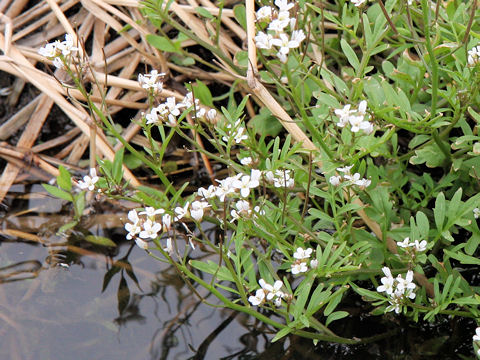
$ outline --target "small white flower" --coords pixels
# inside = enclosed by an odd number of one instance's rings
[[[480,217],[480,208],[474,208],[473,210],[474,218],[477,219]]]
[[[469,66],[473,66],[480,62],[480,45],[478,46],[477,46],[468,51],[468,64]]]
[[[79,181],[78,183],[78,187],[83,190],[88,189],[89,191],[93,191],[95,189],[95,185],[99,178],[96,173],[96,172],[95,168],[91,168],[90,171],[90,175],[91,176],[87,175],[83,177],[83,181]]]
[[[262,6],[256,13],[256,15],[257,21],[268,20],[270,20],[272,16],[272,8],[269,6]]]
[[[209,199],[214,197],[217,189],[214,185],[210,185],[208,188],[208,189],[201,187],[197,190],[198,195],[199,195],[205,199]]]
[[[358,110],[357,110],[359,114],[365,116],[366,114],[367,105],[367,101],[366,100],[362,100],[359,104],[358,106]]]
[[[306,263],[302,262],[299,263],[297,262],[291,265],[291,273],[294,275],[301,273],[307,272],[308,270]]]
[[[274,304],[276,307],[280,307],[282,304],[282,297],[278,297],[274,300]]]
[[[351,0],[352,3],[357,7],[361,6],[362,4],[366,2],[366,0]]]
[[[156,209],[153,207],[147,207],[144,209],[146,210],[139,213],[141,215],[145,215],[149,218],[153,218],[152,219],[158,214],[162,214],[166,211],[163,209]]]
[[[70,34],[66,34],[65,37],[65,41],[61,42],[57,42],[56,46],[58,50],[62,51],[63,56],[68,56],[78,50],[78,48],[74,46],[74,39],[72,35]]]
[[[477,327],[475,331],[476,333],[473,337],[473,341],[480,341],[480,327]]]
[[[274,40],[273,36],[260,31],[255,37],[255,42],[257,47],[261,49],[271,50],[269,49],[271,49],[273,45],[272,41]]]
[[[137,213],[135,209],[131,210],[130,210],[128,214],[128,219],[133,223],[127,223],[125,224],[125,228],[128,232],[127,237],[126,235],[127,240],[130,240],[138,234],[140,233],[141,229],[140,225],[139,224],[140,220]]]
[[[245,157],[241,159],[240,158],[240,163],[243,165],[247,166],[252,164],[253,160],[252,161],[252,157]]]
[[[263,303],[263,302],[265,298],[265,293],[263,289],[258,289],[255,294],[255,296],[250,296],[248,300],[253,306],[257,306]]]
[[[316,269],[318,266],[318,261],[317,259],[313,259],[310,261],[310,265],[311,269]]]
[[[165,231],[169,231],[171,228],[172,220],[172,216],[169,214],[164,214],[162,217],[162,224]]]
[[[371,184],[371,180],[367,179],[359,179],[354,181],[354,184],[362,188],[366,188]]]
[[[174,251],[172,241],[173,240],[169,237],[166,242],[166,247],[162,249],[165,251],[170,255],[172,255]]]
[[[288,19],[284,19],[282,20],[276,19],[271,22],[268,27],[268,30],[273,31],[274,31],[281,34],[284,30],[289,24],[289,17]]]
[[[275,4],[279,9],[279,11],[287,11],[294,7],[294,3],[288,3],[288,1],[286,0],[275,0]]]
[[[336,170],[343,173],[347,174],[351,174],[350,173],[351,168],[353,168],[353,165],[349,165],[351,166],[341,167],[337,168]]]
[[[348,122],[352,111],[350,110],[351,106],[352,105],[348,104],[341,109],[335,109],[334,112],[339,118],[339,123],[337,123],[337,126],[342,127],[344,127]]]
[[[38,50],[38,53],[43,56],[47,58],[52,59],[56,57],[58,53],[57,48],[55,43],[47,43],[47,44]]]
[[[298,247],[293,256],[296,259],[301,260],[310,258],[311,255],[313,250],[310,248],[305,249],[307,250],[302,249],[304,248]]]
[[[163,89],[163,84],[159,79],[159,77],[161,77],[165,75],[164,73],[160,73],[159,74],[157,70],[153,70],[148,74],[139,74],[138,79],[138,81],[142,87],[143,88],[147,90],[160,91]]]
[[[243,198],[248,197],[250,193],[250,189],[253,189],[259,186],[259,181],[256,179],[252,179],[249,175],[245,175],[238,179],[233,181],[232,186],[235,188],[240,190],[240,193]]]
[[[189,202],[186,202],[185,206],[183,207],[176,207],[174,210],[174,211],[177,215],[174,219],[174,221],[177,221],[181,219],[188,214]]]
[[[194,201],[191,205],[190,214],[193,219],[197,221],[199,221],[203,218],[204,214],[204,210],[209,207],[210,207],[210,203],[203,201]]]
[[[411,246],[410,244],[410,240],[409,237],[406,237],[403,242],[398,241],[397,244],[398,246],[403,248],[407,248]]]
[[[139,236],[143,239],[147,239],[149,238],[154,239],[158,236],[158,232],[160,232],[162,227],[160,223],[154,222],[153,222],[149,219],[147,219],[143,225],[143,229],[145,229],[140,232]]]
[[[231,215],[233,219],[232,221],[237,220],[241,217],[243,216],[248,217],[250,217],[251,213],[250,204],[248,201],[244,200],[240,200],[235,203],[235,207],[236,209],[231,210]]]
[[[338,186],[340,184],[341,180],[341,176],[331,176],[329,179],[330,184],[334,186]]]
[[[137,246],[144,250],[147,250],[148,248],[148,243],[145,241],[137,237],[136,239],[135,237],[135,242]]]
[[[417,240],[416,239],[413,245],[416,251],[419,252],[426,251],[427,249],[427,241],[425,240],[423,240],[420,242]]]
[[[214,109],[210,109],[206,114],[206,120],[208,120],[210,122],[215,122],[217,115],[217,111]]]

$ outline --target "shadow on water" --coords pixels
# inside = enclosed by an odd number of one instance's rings
[[[347,299],[344,309],[352,315],[333,330],[348,336],[369,336],[385,333],[390,335],[378,342],[354,347],[334,344],[320,343],[315,347],[310,340],[292,337],[271,344],[272,329],[246,316],[204,304],[183,281],[171,266],[152,259],[130,241],[126,241],[120,214],[95,214],[67,238],[57,235],[58,228],[70,220],[67,216],[56,215],[63,206],[58,200],[36,194],[11,206],[8,214],[0,212],[0,359],[27,360],[60,359],[90,360],[127,359],[342,359],[445,359],[462,358],[460,354],[471,354],[471,335],[476,327],[474,322],[459,322],[448,320],[435,326],[410,324],[398,317],[369,317],[359,298]],[[101,246],[84,240],[89,235],[104,237],[115,241],[116,247]],[[197,288],[197,292],[209,303],[216,303],[203,289]],[[30,210],[20,212],[19,206]]]

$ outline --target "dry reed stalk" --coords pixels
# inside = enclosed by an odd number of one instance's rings
[[[47,117],[53,104],[53,100],[47,96],[42,94],[35,110],[35,116],[32,116],[17,144],[17,147],[24,148],[31,148],[41,131],[43,124]],[[9,188],[12,185],[21,169],[22,169],[8,162],[0,178],[0,203],[7,193],[1,189]]]
[[[0,57],[0,68],[5,68],[9,72],[29,80],[35,86],[40,90],[50,96],[65,113],[87,136],[91,132],[86,122],[88,121],[88,115],[85,111],[81,111],[77,109],[64,98],[60,93],[63,89],[61,85],[55,82],[52,84],[49,83],[49,76],[33,68],[26,58],[13,46],[11,49],[12,56],[11,60],[15,59],[15,62],[9,61],[5,61],[5,57]],[[113,161],[114,156],[114,152],[107,143],[100,139],[97,145],[101,151],[109,160]],[[124,173],[125,179],[129,181],[134,186],[141,185],[127,167],[124,167]],[[3,37],[0,33],[0,43],[3,43]]]
[[[19,111],[8,119],[5,123],[0,126],[0,140],[5,140],[8,138],[27,122],[30,116],[33,112],[39,101],[41,97],[41,94],[32,100]]]
[[[39,153],[46,150],[62,145],[67,142],[72,140],[75,137],[81,133],[80,129],[76,127],[75,127],[71,129],[65,134],[55,138],[47,141],[43,143],[32,147],[32,151],[36,153]]]

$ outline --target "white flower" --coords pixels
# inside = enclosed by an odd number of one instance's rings
[[[64,69],[65,67],[65,65],[63,61],[60,57],[55,57],[53,60],[53,66],[54,64],[55,68],[60,69]]]
[[[371,184],[371,180],[367,179],[359,179],[354,181],[354,184],[362,188],[366,188],[367,187]]]
[[[265,298],[265,293],[263,289],[258,289],[255,294],[255,296],[250,296],[248,300],[253,306],[257,306],[263,303],[263,302]]]
[[[286,28],[289,24],[289,19],[279,20],[280,19],[275,19],[269,24],[268,29],[269,30],[274,31],[278,33],[283,33],[285,26]]]
[[[300,46],[300,44],[306,37],[303,31],[304,30],[299,29],[301,30],[296,30],[292,31],[291,38],[289,45],[290,48],[296,48]]]
[[[225,197],[226,196],[230,194],[235,193],[235,188],[233,187],[233,183],[234,181],[239,179],[242,174],[236,174],[238,175],[232,177],[228,177],[222,180],[216,180],[219,184],[216,189],[216,195],[222,203],[224,201]]]
[[[337,168],[336,170],[343,173],[348,174],[350,174],[350,171],[353,166],[354,165],[349,165],[351,166],[341,167]]]
[[[362,115],[354,116],[356,115],[351,115],[349,118],[349,122],[351,126],[351,131],[355,133],[360,131],[364,118],[364,116]]]
[[[291,273],[294,275],[301,273],[307,272],[308,270],[306,263],[302,262],[299,263],[297,262],[291,265]]]
[[[396,288],[399,293],[404,294],[406,290],[411,290],[415,289],[416,285],[412,282],[413,280],[413,271],[409,270],[406,275],[405,279],[402,278],[400,274],[397,276],[396,281]]]
[[[312,259],[310,262],[310,266],[313,270],[314,269],[318,267],[318,260],[316,259]]]
[[[366,2],[366,0],[351,0],[352,3],[357,7],[361,6],[362,4]]]
[[[172,243],[172,239],[169,237],[166,242],[166,247],[162,249],[165,251],[170,255],[172,255],[174,251]]]
[[[240,163],[243,165],[247,166],[252,164],[253,160],[252,157],[245,157],[241,159],[240,158]]]
[[[170,214],[164,214],[162,217],[162,224],[165,231],[169,231],[171,229],[172,217]]]
[[[255,42],[257,47],[261,49],[271,50],[269,49],[271,49],[273,45],[272,41],[274,40],[273,36],[260,31],[255,37]]]
[[[427,241],[425,240],[423,240],[420,242],[417,240],[416,239],[413,245],[416,251],[419,252],[426,251],[427,247]]]
[[[78,187],[83,190],[87,189],[92,192],[95,188],[95,184],[99,179],[99,177],[97,176],[95,168],[91,168],[90,171],[90,175],[91,176],[87,175],[83,177],[83,181],[79,181],[78,183]]]
[[[148,243],[145,241],[137,237],[136,239],[135,237],[135,242],[137,246],[144,250],[147,250],[148,248]]]
[[[331,176],[329,179],[330,184],[334,186],[338,186],[340,184],[341,180],[341,176]]]
[[[256,179],[252,179],[249,175],[245,175],[238,179],[234,180],[232,184],[233,187],[240,190],[240,193],[242,197],[248,197],[250,193],[250,189],[253,189],[259,186],[259,181]]]
[[[296,259],[301,260],[310,258],[311,255],[313,250],[310,248],[305,249],[307,250],[302,249],[304,248],[298,247],[293,256]]]
[[[199,195],[205,199],[209,199],[214,197],[217,189],[214,185],[211,185],[207,188],[209,189],[206,189],[202,187],[198,188],[197,192],[198,194]]]
[[[137,210],[130,210],[128,214],[128,219],[133,223],[127,223],[125,224],[125,228],[128,232],[127,237],[126,235],[127,240],[130,240],[138,234],[140,233],[141,229],[139,222],[140,220],[136,211]]]
[[[282,304],[282,297],[278,297],[274,300],[274,304],[276,307],[280,307]]]
[[[158,232],[160,232],[162,227],[160,223],[154,222],[153,222],[149,219],[147,219],[143,225],[143,229],[145,229],[140,232],[139,236],[143,239],[147,239],[149,238],[154,239],[158,236]]]
[[[351,114],[351,110],[350,109],[351,105],[349,104],[346,105],[342,108],[344,109],[335,109],[334,112],[339,118],[339,123],[337,123],[337,126],[342,127],[344,127],[348,122]]]
[[[43,56],[47,58],[51,59],[56,57],[58,53],[57,48],[55,43],[47,43],[46,45],[38,50],[38,53]]]
[[[267,283],[262,279],[261,280],[260,278],[259,283],[262,288],[267,294],[266,296],[267,300],[271,300],[275,297],[283,297],[283,292],[280,291],[281,287],[283,286],[283,282],[279,280],[275,281],[275,282],[273,286]]]
[[[231,210],[232,221],[239,219],[242,216],[249,217],[251,214],[250,204],[248,201],[244,200],[240,200],[235,203],[235,207],[236,209]]]
[[[367,101],[366,100],[362,100],[359,104],[358,106],[358,110],[357,110],[359,114],[365,116],[366,114],[367,105]]]
[[[275,0],[275,4],[279,9],[279,11],[287,11],[294,7],[294,3],[288,3],[288,1],[286,0]]]
[[[272,8],[269,6],[262,6],[256,13],[256,15],[257,21],[268,20],[270,20],[272,16]]]
[[[410,244],[410,240],[409,237],[406,237],[403,242],[398,241],[397,244],[398,246],[403,248],[407,248],[411,246]]]
[[[176,207],[174,210],[174,211],[177,215],[174,219],[174,221],[177,221],[181,219],[188,214],[189,202],[186,202],[185,206],[183,207]]]
[[[477,46],[468,51],[468,64],[469,66],[473,66],[480,62],[480,46]]]
[[[381,278],[381,281],[382,285],[378,287],[377,288],[377,292],[385,292],[389,295],[393,294],[394,288],[394,280],[396,280],[392,277],[390,269],[387,267],[383,267],[382,270],[386,276]]]
[[[244,135],[245,128],[243,127],[239,127],[235,133],[233,134],[233,138],[236,143],[238,144],[244,140],[248,139],[248,137],[245,133]]]
[[[210,122],[214,122],[216,119],[217,115],[217,111],[214,109],[210,109],[206,114],[206,120],[208,120]]]
[[[160,80],[159,82],[159,77],[161,77],[165,75],[164,73],[160,73],[159,74],[157,70],[153,70],[148,74],[139,74],[138,79],[138,81],[142,87],[143,88],[147,90],[160,91],[163,89],[163,84]]]
[[[210,203],[203,201],[194,201],[191,205],[190,214],[193,219],[197,221],[199,221],[203,218],[204,214],[204,210],[209,207],[210,207]]]
[[[474,218],[477,219],[480,217],[480,209],[478,208],[474,208],[473,210]]]
[[[147,207],[144,209],[146,210],[139,213],[141,215],[145,215],[149,218],[153,218],[152,219],[158,214],[162,214],[166,211],[163,209],[156,209],[153,207]]]
[[[145,117],[147,121],[146,120],[146,124],[159,124],[160,122],[160,120],[158,116],[159,112],[157,108],[152,108],[150,112],[151,113],[146,114]]]
[[[189,108],[192,106],[193,106],[194,99],[193,94],[192,92],[188,92],[185,96],[182,102],[178,104],[179,106]],[[196,107],[199,106],[199,99],[196,99],[195,97],[195,105]]]
[[[480,341],[480,327],[477,327],[475,331],[476,333],[473,337],[473,341]]]

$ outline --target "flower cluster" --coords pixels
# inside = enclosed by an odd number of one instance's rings
[[[338,186],[342,183],[347,183],[347,185],[351,185],[351,184],[359,186],[361,189],[365,189],[367,187],[371,184],[371,180],[364,178],[359,178],[362,176],[358,173],[351,174],[350,171],[353,165],[349,166],[337,168],[336,170],[344,174],[335,176],[331,176],[329,179],[330,184],[334,186]]]
[[[309,270],[307,265],[309,261],[310,261],[310,268],[315,269],[318,265],[318,261],[315,259],[310,259],[311,256],[314,249],[310,248],[305,249],[298,247],[292,256],[297,260],[291,265],[291,273],[294,275],[307,272]]]
[[[61,42],[57,40],[51,43],[48,43],[43,47],[38,50],[39,54],[53,61],[53,65],[57,68],[64,68],[65,64],[69,65],[72,61],[73,56],[78,52],[78,48],[74,46],[74,37],[70,34],[65,34],[65,40]]]
[[[166,98],[165,102],[160,104],[157,106],[152,108],[149,113],[145,114],[146,124],[160,125],[160,123],[165,122],[171,126],[176,126],[178,117],[183,111],[183,109],[188,109],[194,105],[197,111],[196,116],[198,118],[204,117],[211,122],[214,122],[216,115],[216,109],[211,109],[208,111],[204,108],[200,106],[198,98],[193,101],[193,95],[190,91],[184,97],[183,101],[177,103],[175,97],[170,97]],[[161,86],[157,89],[161,90]],[[148,85],[145,83],[144,87]],[[162,83],[157,83],[158,85]]]
[[[366,113],[367,107],[367,103],[364,99],[358,105],[357,109],[352,109],[350,104],[345,105],[342,109],[334,109],[335,116],[336,114],[339,119],[336,125],[342,128],[349,124],[350,124],[350,130],[355,133],[359,132],[361,129],[366,135],[373,133],[374,127],[372,123],[368,121],[370,116]]]
[[[138,79],[139,84],[145,89],[154,93],[159,92],[161,92],[163,88],[163,82],[159,79],[165,75],[165,73],[160,73],[159,74],[157,70],[153,70],[148,74],[139,74]]]
[[[473,47],[472,49],[468,51],[468,57],[467,61],[469,66],[474,66],[480,62],[480,45]]]
[[[164,209],[156,209],[153,207],[146,207],[145,210],[138,213],[135,209],[129,211],[127,216],[130,222],[125,224],[125,229],[129,232],[126,236],[127,240],[135,239],[136,244],[143,249],[148,249],[148,244],[146,240],[151,239],[156,239],[162,231],[168,231],[171,229],[172,221],[171,215],[166,213]],[[157,220],[157,215],[161,215],[161,219],[159,223]],[[139,215],[145,215],[140,218]],[[171,246],[171,240],[170,242],[170,248]],[[167,247],[168,249],[168,242]]]
[[[286,297],[286,294],[280,290],[284,283],[280,280],[275,281],[273,285],[266,283],[264,279],[260,279],[259,282],[261,288],[256,291],[255,295],[250,296],[248,300],[253,306],[258,306],[262,304],[266,301],[273,301],[274,305],[277,307],[281,306],[282,299]]]
[[[291,176],[291,171],[289,170],[275,170],[275,172],[271,171],[267,171],[265,174],[266,180],[277,188],[293,188],[294,186],[294,180]]]
[[[416,286],[413,282],[413,273],[410,269],[406,274],[405,279],[399,274],[396,278],[393,277],[389,268],[383,266],[382,270],[385,275],[386,276],[381,278],[382,285],[376,288],[378,292],[385,292],[389,298],[390,305],[386,307],[386,311],[391,311],[395,310],[397,314],[401,312],[403,307],[406,303],[407,299],[414,299],[416,295],[414,291]]]
[[[77,185],[81,190],[85,190],[92,191],[95,189],[95,185],[98,181],[100,179],[97,175],[96,170],[95,168],[91,168],[89,172],[89,175],[87,175],[83,177],[83,181],[78,181]]]
[[[288,3],[287,0],[275,0],[275,4],[278,9],[273,8],[270,6],[265,6],[259,9],[256,14],[257,20],[259,22],[268,24],[267,32],[259,31],[255,38],[256,46],[261,49],[271,50],[274,46],[278,48],[276,55],[281,62],[285,63],[287,60],[287,56],[291,49],[298,48],[302,42],[306,37],[303,30],[294,30],[296,22],[296,19],[290,17],[290,10],[294,7],[294,3]],[[287,27],[289,27],[291,31],[290,37],[286,31]]]

